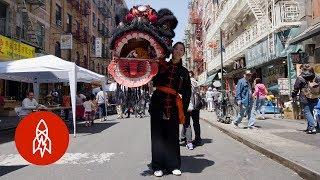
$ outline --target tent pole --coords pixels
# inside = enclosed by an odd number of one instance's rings
[[[70,88],[72,108],[73,122],[74,129],[73,133],[75,138],[76,136],[76,100],[77,84],[77,67],[74,65],[73,69],[70,71],[69,72],[69,80]]]
[[[107,120],[108,113],[107,115],[108,112],[107,111],[108,107],[107,109],[108,105],[107,97],[108,98],[106,95],[106,82],[104,78],[101,82],[101,85],[104,97],[105,105],[105,109],[106,113],[105,120]]]

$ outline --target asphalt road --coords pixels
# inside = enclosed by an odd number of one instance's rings
[[[0,132],[0,179],[25,180],[36,180],[40,179],[51,180],[86,180],[90,179],[98,180],[102,179],[113,180],[121,180],[160,179],[153,176],[151,171],[148,166],[151,160],[150,143],[150,128],[149,118],[136,118],[117,120],[111,120],[107,122],[100,122],[89,128],[83,127],[78,127],[79,133],[76,138],[70,137],[70,144],[66,155],[62,160],[53,165],[43,167],[30,165],[23,161],[18,154],[11,136],[9,131],[4,134]],[[181,145],[182,165],[182,176],[178,177],[171,175],[166,175],[161,179],[188,179],[205,180],[220,179],[237,180],[244,179],[253,180],[257,179],[262,180],[282,180],[301,179],[296,173],[238,142],[232,139],[204,122],[201,121],[202,135],[205,144],[190,151]]]

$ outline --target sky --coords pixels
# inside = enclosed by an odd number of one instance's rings
[[[178,24],[177,28],[175,30],[176,35],[174,39],[172,40],[175,42],[179,41],[183,41],[184,35],[184,31],[187,24],[188,12],[188,4],[189,0],[125,0],[129,9],[133,6],[136,5],[149,5],[157,11],[162,8],[167,8],[171,10],[177,18],[179,23]]]

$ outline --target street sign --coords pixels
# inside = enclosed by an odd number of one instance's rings
[[[61,49],[65,50],[70,49],[72,49],[73,39],[73,38],[72,34],[67,34],[65,35],[61,35],[60,43],[61,45]]]
[[[96,57],[101,57],[102,55],[102,38],[96,38],[95,41],[95,48],[96,52],[95,53]]]

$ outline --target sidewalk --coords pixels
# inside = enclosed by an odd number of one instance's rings
[[[295,171],[302,177],[308,179],[320,179],[320,134],[313,135],[309,135],[304,132],[306,128],[306,122],[303,120],[271,119],[259,120],[254,124],[259,129],[245,129],[235,128],[230,124],[225,124],[217,122],[215,112],[201,111],[200,117],[212,125],[233,138],[258,151],[272,159],[273,159]],[[248,125],[244,118],[242,125],[244,126]],[[268,117],[273,118],[273,114]]]

